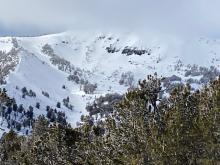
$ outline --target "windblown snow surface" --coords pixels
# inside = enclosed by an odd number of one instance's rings
[[[186,81],[185,70],[189,64],[192,65],[194,64],[207,67],[214,66],[219,69],[220,59],[220,40],[203,38],[182,39],[174,36],[162,36],[152,35],[139,36],[133,33],[125,33],[121,34],[113,33],[81,32],[75,32],[69,31],[64,33],[34,37],[16,37],[19,47],[21,48],[18,54],[19,62],[14,71],[13,71],[6,77],[7,83],[1,86],[6,88],[9,96],[15,98],[18,104],[23,104],[27,109],[31,104],[34,108],[34,113],[35,117],[41,114],[46,114],[46,105],[56,108],[56,103],[61,101],[69,95],[70,103],[75,107],[72,111],[63,106],[57,110],[66,112],[68,122],[75,126],[77,121],[80,121],[81,114],[87,114],[85,108],[87,103],[93,101],[95,98],[108,93],[125,93],[128,87],[119,84],[122,73],[132,72],[136,83],[140,79],[144,79],[148,75],[157,72],[158,75],[169,76],[176,75],[182,78],[182,82]],[[52,64],[49,57],[42,52],[42,47],[46,44],[50,44],[56,55],[68,61],[74,66],[83,70],[88,81],[92,83],[97,83],[97,88],[93,94],[86,94],[80,87],[80,85],[72,81],[68,81],[67,77],[70,73],[58,69],[58,67]],[[7,52],[11,50],[13,46],[11,37],[0,38],[0,50]],[[128,55],[121,53],[126,47],[149,51],[141,55]],[[32,90],[36,93],[36,97],[30,97],[22,98],[21,88],[25,87]],[[109,47],[115,48],[116,52],[110,53],[105,49]],[[45,91],[51,96],[48,98],[42,95],[42,91]],[[36,101],[40,103],[40,109],[35,108]],[[65,90],[61,87],[65,85]]]

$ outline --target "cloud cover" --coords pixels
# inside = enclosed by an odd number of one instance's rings
[[[69,30],[80,29],[89,30],[87,29],[115,30],[120,29],[128,31],[145,31],[150,30],[159,31],[163,33],[175,33],[185,35],[205,35],[219,37],[220,35],[220,0],[0,0],[0,35],[37,35],[43,33],[51,33]]]

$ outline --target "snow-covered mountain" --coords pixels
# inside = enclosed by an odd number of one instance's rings
[[[9,96],[15,99],[18,104],[22,104],[27,109],[32,105],[34,109],[34,116],[36,117],[41,114],[47,115],[46,107],[49,106],[60,111],[65,112],[68,122],[75,126],[77,121],[80,121],[81,114],[87,114],[85,108],[87,103],[102,95],[109,93],[118,93],[122,94],[130,87],[136,85],[139,79],[143,79],[149,74],[157,73],[170,78],[165,82],[189,82],[195,87],[200,86],[208,81],[208,79],[217,76],[220,62],[220,40],[203,38],[192,38],[188,39],[174,36],[156,35],[151,34],[142,36],[131,33],[107,33],[85,32],[73,32],[69,31],[64,33],[34,37],[4,37],[0,38],[1,60],[0,58],[1,69],[4,73],[1,78],[7,82],[1,86],[6,89]],[[5,122],[2,117],[1,127],[7,130]],[[57,102],[61,102],[61,108],[57,108]],[[35,107],[36,103],[40,103],[40,109]],[[68,104],[63,103],[68,99]],[[23,91],[25,87],[28,92]]]

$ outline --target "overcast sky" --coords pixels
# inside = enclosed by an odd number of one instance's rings
[[[60,31],[79,29],[94,29],[113,30],[122,29],[128,31],[142,31],[151,30],[160,31],[164,33],[176,33],[186,35],[202,35],[220,37],[220,0],[0,0],[0,35],[35,35],[47,33],[62,32]]]

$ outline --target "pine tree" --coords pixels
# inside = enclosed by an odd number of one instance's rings
[[[58,101],[56,107],[59,108],[61,108],[61,103],[59,102]]]

